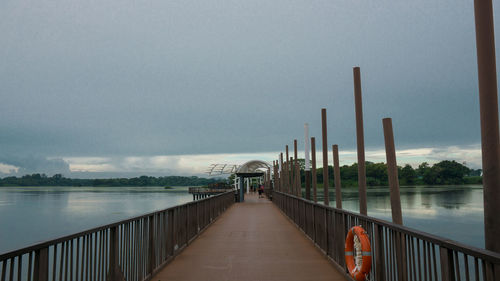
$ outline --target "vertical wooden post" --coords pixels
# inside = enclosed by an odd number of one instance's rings
[[[364,145],[364,135],[363,120],[362,99],[360,69],[359,67],[353,67],[354,87],[354,95],[355,103],[356,123],[357,147],[358,169],[358,181],[359,191],[360,213],[367,216],[367,206],[366,183],[365,154]]]
[[[305,191],[305,195],[307,200],[311,200],[311,182],[310,161],[310,154],[309,149],[310,151],[309,142],[309,128],[307,123],[304,124],[305,138],[305,168],[304,166],[305,174],[305,186],[306,190]]]
[[[300,179],[300,167],[299,160],[295,160],[295,189],[297,192],[297,194],[295,194],[299,197],[302,197],[302,183]]]
[[[49,258],[48,253],[48,248],[45,248],[38,250],[35,252],[34,273],[34,281],[48,281],[48,269],[49,265],[48,262]]]
[[[484,189],[483,193],[484,207],[485,243],[485,249],[493,251],[500,252],[500,217],[500,203],[500,165],[499,129],[497,79],[493,13],[492,0],[474,0],[477,55],[478,73],[481,129],[483,182]]]
[[[328,206],[329,204],[329,194],[328,189],[329,185],[328,170],[328,154],[327,133],[327,123],[326,110],[324,107],[321,111],[322,119],[322,133],[323,161],[323,182],[324,200],[324,204]]]
[[[395,149],[392,122],[392,118],[383,118],[383,124],[386,154],[388,177],[390,190],[391,208],[393,222],[402,226],[403,223],[400,198],[397,166]],[[407,272],[405,238],[404,233],[396,232],[395,239],[396,253],[398,272],[399,280],[403,281],[407,280]]]
[[[311,137],[311,154],[312,170],[311,177],[312,177],[313,197],[314,202],[317,203],[317,180],[316,161],[316,152],[315,141],[315,137]]]
[[[341,209],[342,209],[342,203],[341,184],[340,169],[339,164],[338,145],[333,145],[332,148],[333,157],[334,173],[335,190],[336,194],[336,208]]]
[[[288,145],[286,145],[285,150],[286,154],[285,152],[286,159],[285,157],[285,176],[286,174],[285,180],[286,190],[289,195],[290,193],[289,168],[289,154]]]
[[[109,253],[109,270],[107,280],[114,281],[120,281],[125,280],[122,272],[119,266],[119,237],[118,228],[119,227],[115,226],[110,228]]]
[[[283,169],[284,171],[283,162],[283,153],[280,153],[280,162],[279,173],[279,177],[280,191],[283,192],[284,192],[284,182]]]
[[[298,157],[297,141],[298,140],[294,139],[294,158],[295,160],[293,169],[294,171],[294,184],[295,196],[299,196],[299,184],[297,178],[298,178],[297,175]]]
[[[384,134],[386,154],[387,164],[388,178],[390,189],[391,209],[392,215],[392,219],[394,223],[402,225],[403,224],[401,207],[400,196],[397,167],[392,124],[392,118],[383,118],[383,124]]]

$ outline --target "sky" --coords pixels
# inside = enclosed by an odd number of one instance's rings
[[[298,138],[301,154],[304,149],[304,123],[310,124],[310,135],[317,137],[317,148],[321,147],[321,108],[327,108],[328,126],[328,144],[339,144],[342,165],[356,162],[355,124],[352,67],[361,67],[367,161],[385,162],[382,118],[392,117],[399,164],[456,160],[473,168],[481,167],[479,110],[473,4],[473,0],[395,0],[275,1],[253,0],[246,1],[212,0],[197,1],[59,0],[3,0],[0,6],[0,176],[19,175],[38,172],[50,174],[61,173],[69,177],[95,177],[149,175],[201,175],[211,163],[241,164],[250,159],[274,160],[286,145]],[[495,13],[497,27],[499,15]]]

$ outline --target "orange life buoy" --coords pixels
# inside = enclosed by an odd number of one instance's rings
[[[360,226],[353,226],[349,231],[346,238],[345,245],[345,259],[348,270],[352,277],[357,281],[364,281],[369,273],[371,268],[371,248],[369,238],[365,230]],[[361,265],[356,265],[356,259],[355,257],[357,254],[362,256]],[[361,249],[355,249],[355,239],[357,239],[361,245]]]

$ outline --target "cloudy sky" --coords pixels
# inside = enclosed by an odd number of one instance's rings
[[[352,66],[361,66],[367,160],[384,162],[382,118],[392,116],[399,164],[452,159],[480,168],[480,140],[473,4],[473,0],[323,0],[313,1],[215,0],[149,1],[108,0],[5,0],[0,3],[0,175],[40,172],[79,176],[201,174],[210,163],[241,163],[249,159],[273,160],[295,138],[303,148],[303,124],[308,122],[320,148],[321,108],[327,108],[329,144],[338,143],[343,164],[355,161],[355,129]]]

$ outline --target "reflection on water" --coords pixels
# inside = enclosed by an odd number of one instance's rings
[[[422,231],[464,243],[475,247],[484,248],[483,190],[481,185],[469,185],[467,186],[438,186],[402,187],[400,191],[404,225]],[[391,214],[389,190],[386,186],[382,188],[368,188],[368,215],[391,221]],[[343,207],[349,211],[359,212],[359,203],[358,192],[356,188],[346,188],[342,191]],[[331,191],[330,196],[331,205],[335,206],[335,194]]]
[[[166,190],[160,187],[111,187],[107,188],[81,187],[0,187],[0,253],[64,235],[81,231],[101,225],[121,220],[153,211],[188,202],[192,199],[185,188],[176,188],[172,190]],[[484,248],[483,209],[483,195],[482,186],[470,186],[408,187],[401,188],[401,199],[404,224],[410,227],[477,247]],[[391,221],[390,197],[388,188],[368,188],[368,215]],[[359,212],[358,190],[354,188],[343,188],[343,207],[349,211]],[[331,192],[330,203],[335,204],[335,193]]]
[[[161,187],[104,187],[100,188],[88,187],[0,187],[0,253],[46,240],[81,231],[101,225],[114,222],[153,211],[188,202],[193,199],[184,187],[166,190]]]

